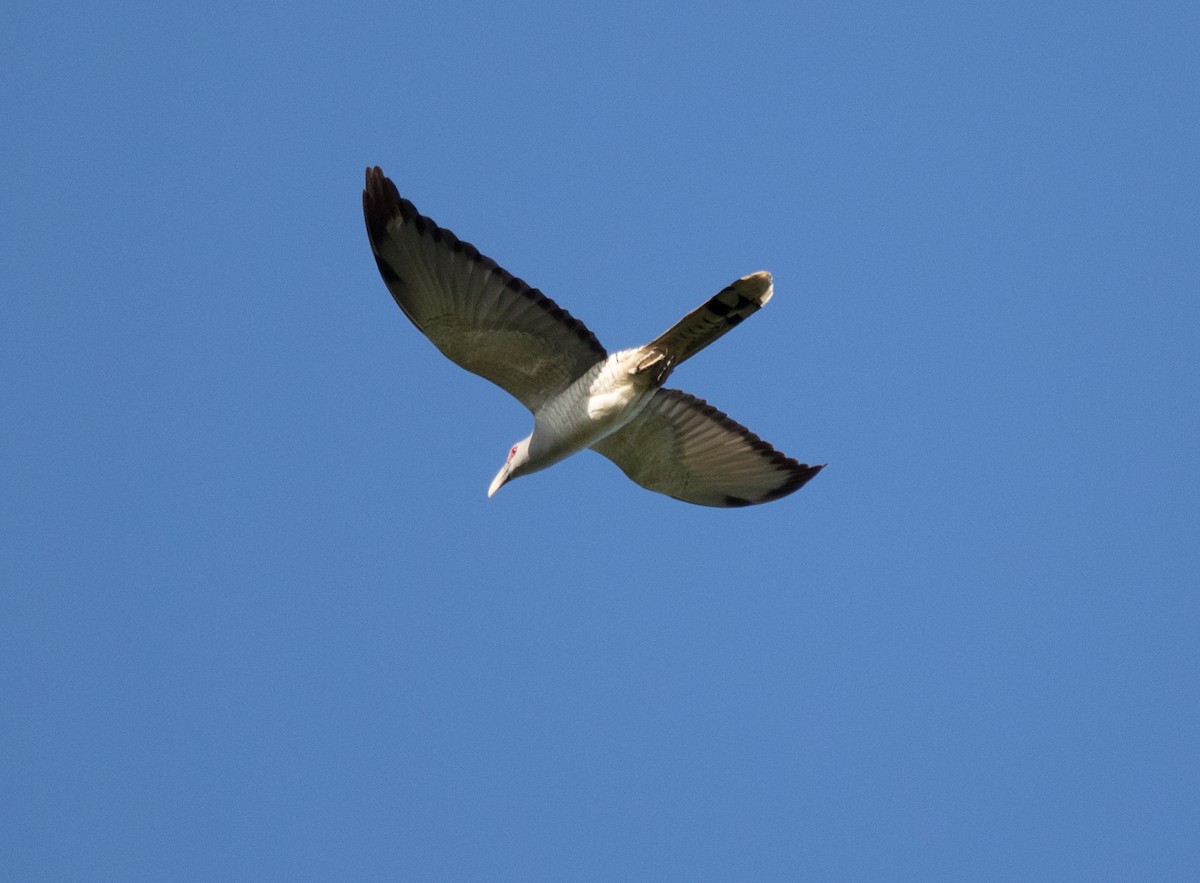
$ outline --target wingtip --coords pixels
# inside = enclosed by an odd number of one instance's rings
[[[363,204],[364,218],[369,238],[374,252],[378,256],[381,243],[386,236],[389,223],[396,217],[404,217],[406,212],[406,201],[402,199],[393,181],[387,177],[379,166],[367,166],[363,194]],[[416,215],[415,209],[409,204],[409,214]]]
[[[826,464],[812,465],[795,463],[794,470],[788,480],[774,491],[766,496],[762,502],[767,502],[779,499],[797,491],[805,485],[812,479],[824,468]]]

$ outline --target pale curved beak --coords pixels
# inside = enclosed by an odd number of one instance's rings
[[[510,473],[511,461],[506,463],[497,474],[493,480],[487,492],[488,498],[491,498],[498,489],[508,481]]]

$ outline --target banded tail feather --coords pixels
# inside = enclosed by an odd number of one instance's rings
[[[757,311],[769,301],[773,293],[772,275],[764,270],[740,278],[719,292],[702,305],[689,313],[644,348],[664,353],[669,365],[674,368],[709,345]]]

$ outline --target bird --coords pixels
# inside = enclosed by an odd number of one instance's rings
[[[586,326],[537,289],[498,266],[496,262],[416,210],[378,166],[367,168],[363,199],[364,218],[371,249],[384,283],[403,313],[449,360],[505,389],[533,413],[533,432],[510,447],[505,463],[487,489],[489,499],[507,482],[546,468],[585,448],[601,453],[641,487],[690,503],[714,507],[740,507],[777,500],[799,489],[825,466],[804,464],[785,455],[703,399],[663,385],[673,370],[763,307],[773,297],[773,277],[761,271],[737,279],[648,344],[609,353]]]

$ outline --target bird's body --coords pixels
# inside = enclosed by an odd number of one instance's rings
[[[534,413],[534,431],[511,448],[507,460],[487,491],[489,496],[510,479],[543,469],[587,447],[613,460],[630,478],[648,488],[690,502],[714,506],[740,506],[776,499],[798,489],[822,468],[791,460],[705,402],[663,385],[673,369],[758,310],[772,297],[771,275],[760,271],[735,281],[647,345],[607,354],[591,332],[557,305],[415,210],[377,167],[368,169],[363,208],[369,236],[380,272],[401,309],[451,360],[507,389]]]
[[[641,354],[636,348],[615,353],[595,365],[563,391],[540,407],[534,414],[534,428],[530,438],[530,467],[523,472],[531,472],[554,464],[576,452],[585,449],[621,428],[640,413],[657,388],[654,375],[645,370],[637,370]]]

